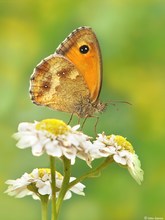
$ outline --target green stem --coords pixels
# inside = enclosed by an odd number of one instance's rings
[[[55,170],[56,172],[55,167],[55,158],[51,156],[50,155],[50,160],[51,176],[51,180],[52,196],[52,207],[51,220],[57,220],[56,204],[56,181]]]
[[[113,162],[113,158],[106,158],[103,163],[102,162],[99,166],[83,175],[80,177],[69,183],[68,189],[69,189],[78,183],[83,181],[85,179],[90,177],[94,177],[98,176],[98,175],[101,171],[102,170],[109,165],[109,164]]]
[[[46,195],[44,196],[40,196],[41,202],[42,216],[42,220],[47,220],[47,215],[48,201],[48,196]]]
[[[63,200],[65,195],[68,189],[69,182],[71,173],[71,165],[70,160],[65,157],[63,157],[64,171],[64,177],[61,189],[60,188],[60,192],[57,200],[57,214],[58,216]]]

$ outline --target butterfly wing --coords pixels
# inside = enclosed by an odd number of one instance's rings
[[[60,55],[54,54],[41,61],[36,67],[31,77],[30,84],[30,92],[32,101],[36,104],[41,105],[47,106],[53,109],[66,112],[72,113],[76,113],[80,116],[81,105],[82,107],[81,101],[89,99],[89,91],[84,80],[82,76],[72,63],[64,57]]]
[[[102,62],[100,49],[98,41],[95,34],[90,27],[80,27],[72,32],[61,44],[57,49],[55,53],[60,54],[66,57],[73,63],[76,68],[82,75],[85,81],[90,92],[90,100],[93,104],[98,99],[101,88],[102,80]]]

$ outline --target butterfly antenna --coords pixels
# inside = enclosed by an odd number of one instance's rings
[[[110,101],[106,103],[114,106],[116,106],[116,103],[125,103],[123,104],[133,105],[129,102],[120,100],[113,100],[115,101]]]
[[[84,121],[82,122],[81,129],[82,130],[86,121],[88,117],[85,117]]]
[[[71,122],[73,118],[73,113],[72,113],[70,118],[67,124],[69,125]]]

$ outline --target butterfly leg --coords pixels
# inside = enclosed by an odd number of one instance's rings
[[[96,121],[94,126],[94,130],[96,137],[97,135],[97,126],[99,119],[99,117],[95,117],[96,119]]]
[[[80,125],[80,117],[78,117],[78,119],[77,124]]]
[[[73,113],[72,113],[70,118],[67,124],[69,125],[71,122],[73,118]]]
[[[96,118],[96,122],[94,126],[94,132],[97,137],[97,126],[99,119],[99,117],[95,116],[90,116]],[[84,120],[81,126],[81,130],[82,130],[86,121],[89,116],[87,115]]]
[[[84,121],[82,122],[81,129],[82,130],[86,121],[88,117],[89,116],[85,117]]]

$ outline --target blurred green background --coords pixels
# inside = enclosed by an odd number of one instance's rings
[[[16,141],[11,138],[12,134],[17,131],[18,124],[23,121],[31,122],[47,118],[59,118],[68,121],[70,116],[66,113],[56,112],[46,108],[33,105],[28,95],[29,83],[29,78],[35,66],[45,57],[53,53],[61,41],[75,28],[86,25],[94,29],[98,37],[102,51],[104,73],[103,85],[100,99],[104,101],[113,100],[122,100],[131,102],[132,106],[124,104],[109,105],[108,109],[101,115],[97,128],[98,132],[104,131],[108,134],[120,134],[127,138],[133,145],[142,163],[142,167],[145,172],[144,181],[140,187],[131,177],[127,171],[114,164],[105,170],[99,178],[84,181],[86,187],[86,197],[73,196],[72,200],[65,201],[60,214],[60,220],[112,220],[139,220],[145,217],[157,217],[165,219],[165,90],[165,0],[97,0],[72,1],[60,0],[55,1],[33,0],[0,0],[0,80],[1,84],[0,89],[1,93],[0,110],[1,148],[0,171],[1,175],[0,186],[0,219],[6,220],[31,219],[40,220],[40,204],[30,198],[16,199],[3,193],[7,187],[4,183],[7,179],[14,179],[22,175],[25,171],[29,172],[36,167],[49,167],[48,157],[44,156],[37,158],[32,157],[30,150],[21,150],[15,147]],[[77,161],[72,170],[73,176],[77,176],[89,169],[84,162]],[[93,135],[95,119],[88,119],[83,132]]]

